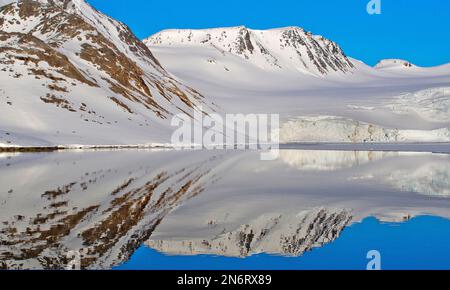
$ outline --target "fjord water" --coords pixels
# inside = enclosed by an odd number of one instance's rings
[[[367,253],[375,249],[381,253],[381,269],[386,270],[402,269],[407,270],[448,270],[450,266],[450,224],[449,220],[437,217],[422,216],[403,223],[384,223],[372,218],[368,218],[363,221],[345,229],[340,237],[334,242],[312,250],[299,257],[290,257],[266,254],[257,254],[244,259],[240,258],[211,255],[198,255],[186,256],[168,255],[145,246],[136,251],[129,261],[114,268],[120,270],[144,269],[149,270],[201,270],[205,269],[220,270],[328,270],[365,270],[371,259],[367,259]]]
[[[17,269],[64,269],[76,256],[81,268],[113,269],[365,269],[368,262],[366,255],[369,250],[379,250],[384,269],[450,269],[450,263],[450,154],[402,152],[336,151],[287,149],[280,152],[280,157],[273,161],[261,161],[258,151],[176,151],[172,150],[70,151],[47,153],[0,153],[0,268]]]

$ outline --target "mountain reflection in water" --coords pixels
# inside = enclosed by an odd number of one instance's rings
[[[414,216],[427,214],[448,218],[450,205],[450,168],[448,155],[424,153],[282,150],[279,159],[274,161],[260,161],[258,152],[246,151],[163,151],[141,150],[99,151],[20,154],[0,153],[0,268],[17,269],[64,269],[69,259],[68,252],[77,251],[80,255],[82,268],[108,269],[127,261],[136,250],[144,244],[159,251],[174,255],[210,254],[235,257],[245,257],[265,253],[287,256],[299,256],[314,248],[320,247],[337,239],[345,228],[372,215],[382,221],[396,222],[407,220]]]

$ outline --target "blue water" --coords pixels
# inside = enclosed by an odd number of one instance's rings
[[[376,250],[381,253],[381,267],[386,270],[397,269],[450,269],[450,221],[443,218],[424,216],[402,223],[383,223],[373,218],[367,218],[363,222],[347,227],[336,241],[306,253],[300,257],[285,257],[262,254],[253,256],[243,259],[204,255],[194,256],[168,256],[144,246],[137,250],[128,262],[115,268],[119,270],[141,269],[146,270],[267,270],[336,269],[348,269],[365,270],[369,261],[366,257],[369,251]]]

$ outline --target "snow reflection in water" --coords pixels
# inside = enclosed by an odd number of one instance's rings
[[[296,256],[337,239],[345,227],[371,215],[385,221],[401,221],[417,215],[428,214],[449,218],[450,199],[442,198],[449,196],[449,155],[378,152],[320,151],[283,150],[279,159],[274,161],[260,161],[258,152],[193,151],[189,152],[133,150],[18,154],[0,154],[0,268],[64,268],[68,262],[67,251],[79,251],[83,268],[109,268],[127,261],[136,249],[144,243],[164,253],[190,255],[202,253],[244,257],[258,253],[267,253]]]

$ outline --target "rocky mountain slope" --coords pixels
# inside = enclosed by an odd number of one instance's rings
[[[150,46],[203,46],[212,47],[223,53],[229,53],[244,58],[254,65],[268,69],[291,69],[314,75],[324,75],[335,72],[348,73],[355,67],[337,44],[320,36],[316,36],[298,27],[291,27],[269,30],[254,30],[243,27],[233,27],[231,28],[224,28],[200,30],[165,30],[150,37],[143,42]]]
[[[127,26],[100,13],[82,0],[20,0],[0,8],[0,111],[1,135],[0,143],[20,145],[89,144],[111,144],[163,142],[168,121],[175,114],[185,112],[190,114],[205,99],[199,92],[181,83],[165,70],[147,47],[137,39]]]

